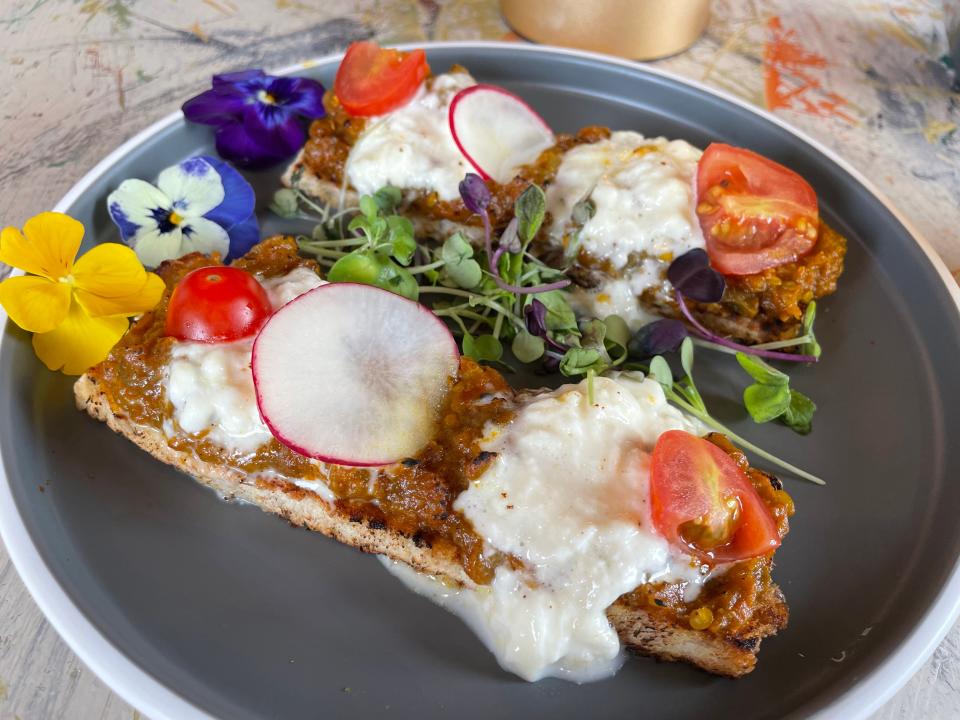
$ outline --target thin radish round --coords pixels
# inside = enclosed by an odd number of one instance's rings
[[[535,160],[543,150],[555,144],[554,134],[545,121],[523,100],[504,89],[493,85],[477,84],[464,89],[455,96],[449,107],[449,126],[455,142],[463,155],[484,179],[504,183],[510,181],[519,167]]]
[[[276,312],[262,328],[253,346],[252,369],[258,405],[263,419],[278,440],[300,454],[333,463],[356,466],[386,465],[414,454],[430,440],[436,430],[437,414],[458,368],[459,355],[456,342],[442,320],[425,307],[386,290],[357,283],[330,283],[305,293]]]

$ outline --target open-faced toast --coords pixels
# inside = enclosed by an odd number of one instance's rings
[[[683,317],[665,273],[670,261],[705,241],[697,220],[701,209],[710,205],[695,192],[700,150],[684,142],[591,126],[572,134],[562,134],[534,160],[516,167],[512,176],[485,179],[493,198],[487,210],[495,234],[502,231],[512,217],[513,203],[528,184],[538,184],[547,192],[547,219],[531,251],[554,267],[567,267],[576,286],[573,295],[585,316],[621,315],[633,330],[655,317]],[[450,72],[428,77],[420,91],[406,106],[373,118],[348,114],[332,89],[324,96],[327,116],[313,122],[307,144],[284,173],[283,182],[330,207],[355,207],[360,194],[370,194],[382,185],[393,184],[403,192],[403,210],[420,237],[442,240],[457,231],[478,242],[483,236],[482,225],[456,194],[456,180],[474,170],[452,138],[453,114],[447,115],[455,96],[475,83],[464,68],[454,67]],[[810,302],[834,292],[843,267],[847,241],[817,218],[815,195],[810,188],[810,224],[802,226],[817,242],[785,258],[726,273],[726,290],[720,302],[688,304],[695,319],[711,331],[752,345],[801,336],[803,312]],[[785,210],[775,209],[772,216],[739,224],[760,226],[797,208],[792,204]],[[798,177],[792,171],[760,158],[786,178]],[[780,187],[786,180],[768,179],[766,185]],[[752,206],[761,206],[762,197],[750,197]],[[748,152],[734,148],[741,158]]]
[[[401,476],[426,459],[414,459],[372,471],[322,466],[269,439],[253,450],[220,447],[210,429],[188,433],[175,422],[168,393],[169,363],[176,341],[163,335],[164,316],[170,291],[189,270],[217,262],[197,254],[164,264],[158,271],[168,285],[167,295],[156,309],[142,316],[104,362],[90,369],[75,383],[76,406],[158,459],[192,476],[227,499],[242,500],[363,551],[380,554],[454,586],[477,588],[490,580],[489,558],[480,553],[483,541],[470,536],[470,527],[462,519],[416,516],[424,510],[391,513],[389,503],[371,503],[360,488],[353,497],[341,492],[379,474]],[[625,648],[663,660],[688,662],[712,673],[736,677],[752,671],[761,641],[785,626],[788,612],[781,593],[770,577],[772,553],[732,563],[706,582],[695,602],[685,602],[681,583],[650,582],[620,596],[605,612]],[[275,237],[260,244],[235,264],[255,274],[266,283],[296,272],[312,271],[311,262],[299,259],[294,241]],[[723,436],[711,436],[711,440],[744,468],[777,522],[780,534],[785,534],[792,503],[776,479],[747,467],[745,459]],[[497,396],[506,402],[522,404],[537,393],[514,394],[496,373],[467,362],[460,375],[495,388]],[[479,452],[462,461],[482,472],[492,453]]]

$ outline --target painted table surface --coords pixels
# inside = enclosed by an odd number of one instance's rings
[[[205,87],[212,73],[251,67],[276,68],[341,49],[351,40],[373,36],[384,42],[516,38],[502,22],[495,0],[362,0],[0,0],[0,189],[0,223],[20,226],[29,216],[52,207],[68,188],[113,148]],[[946,39],[948,27],[957,26],[960,3],[905,0],[898,2],[791,2],[787,0],[715,0],[707,32],[691,49],[654,65],[724,90],[771,111],[831,147],[873,180],[934,246],[957,276],[960,264],[960,105]],[[118,697],[74,656],[36,607],[0,545],[0,720],[31,720],[140,718],[141,714]],[[914,678],[874,717],[879,718],[960,718],[960,625],[953,630]]]

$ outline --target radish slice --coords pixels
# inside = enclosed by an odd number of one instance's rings
[[[253,346],[252,370],[258,405],[263,419],[278,440],[300,454],[333,463],[355,466],[382,466],[415,454],[434,436],[440,406],[458,369],[458,345],[441,319],[425,307],[381,288],[353,283],[330,283],[305,293],[276,312],[262,328]]]
[[[502,88],[493,85],[477,84],[461,90],[452,100],[449,110],[449,124],[452,135],[459,149],[484,180],[493,180],[499,183],[506,183],[512,179],[517,168],[535,160],[543,150],[555,144],[554,134],[544,120],[523,100]]]

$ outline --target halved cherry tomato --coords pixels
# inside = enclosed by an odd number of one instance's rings
[[[736,561],[765,554],[777,549],[781,541],[774,518],[747,476],[729,455],[705,439],[680,430],[672,430],[661,434],[652,453],[650,468],[650,497],[653,521],[658,532],[686,552],[712,563]]]
[[[381,48],[375,41],[359,41],[349,46],[337,72],[334,83],[334,91],[344,109],[350,114],[356,116],[369,116],[380,115],[405,105],[414,95],[429,71],[424,51],[419,49],[409,52]]]
[[[187,274],[174,289],[168,305],[165,329],[167,335],[180,339],[207,343],[228,342],[250,336],[257,332],[273,311],[268,295],[260,283],[249,273],[239,269],[223,266],[212,266],[197,269]]]
[[[752,151],[714,142],[706,149],[698,163],[697,178],[697,211],[711,263],[719,272],[729,275],[755,274],[767,268],[794,261],[811,250],[817,242],[819,224],[817,197],[812,187],[797,173]]]

